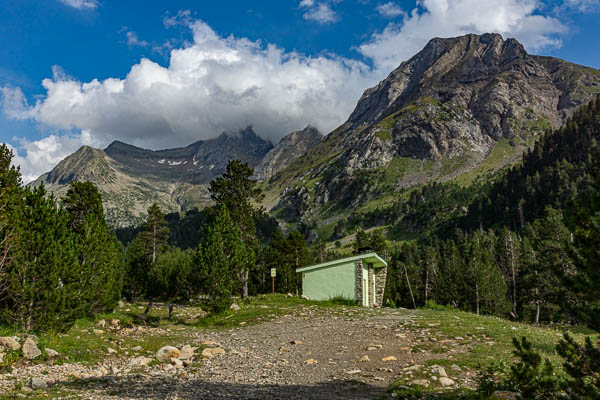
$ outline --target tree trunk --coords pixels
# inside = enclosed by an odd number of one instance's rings
[[[153,248],[152,259],[152,264],[154,264],[156,259],[156,223],[153,228],[153,245],[152,250]]]
[[[541,305],[539,299],[536,303],[536,314],[535,323],[538,324],[539,324],[540,314]]]
[[[480,303],[479,288],[478,284],[475,285],[476,291],[476,314],[479,315],[480,315]]]
[[[416,309],[416,303],[413,294],[409,279],[407,272],[406,265],[404,264],[403,263],[405,275],[409,289],[414,309]]]
[[[144,312],[144,316],[148,316],[147,315],[151,309],[153,304],[153,300],[151,299],[150,299]]]
[[[245,269],[242,273],[242,288],[241,297],[244,298],[248,297],[248,287],[249,273],[248,269]]]
[[[423,305],[427,306],[428,297],[429,285],[429,270],[426,266],[425,288],[425,304]]]
[[[173,304],[171,303],[169,303],[168,308],[169,312],[168,319],[170,321],[172,320],[173,312]]]
[[[514,318],[517,318],[517,310],[516,287],[516,275],[515,264],[514,247],[514,243],[512,233],[509,233],[509,239],[510,251],[511,263],[512,285],[512,292],[513,308],[512,312]]]

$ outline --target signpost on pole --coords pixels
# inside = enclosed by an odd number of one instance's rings
[[[275,282],[276,272],[276,268],[271,268],[272,286],[272,293],[275,293]]]

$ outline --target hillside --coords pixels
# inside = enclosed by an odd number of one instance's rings
[[[319,221],[336,213],[336,209],[355,210],[377,199],[393,198],[398,191],[431,181],[446,181],[465,176],[462,182],[467,183],[480,173],[494,171],[519,160],[522,153],[546,130],[560,127],[573,112],[600,92],[600,71],[553,58],[530,55],[516,39],[503,40],[499,34],[486,34],[431,40],[423,50],[401,65],[375,87],[366,90],[348,120],[307,153],[271,179],[267,191],[280,193],[282,200],[277,208],[279,214],[293,221]]]

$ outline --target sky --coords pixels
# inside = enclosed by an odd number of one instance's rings
[[[600,0],[275,0],[265,1],[223,0],[216,2],[189,0],[0,0],[0,140],[11,147],[26,183],[51,169],[61,160],[84,144],[102,149],[115,139],[150,149],[176,147],[252,126],[257,134],[275,143],[288,133],[311,124],[327,134],[347,119],[364,90],[385,78],[395,68],[423,48],[431,38],[490,32],[518,39],[530,53],[554,56],[600,69]]]

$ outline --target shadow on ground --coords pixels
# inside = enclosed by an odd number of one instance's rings
[[[337,399],[354,400],[373,399],[385,397],[386,393],[384,388],[370,385],[356,381],[340,381],[324,382],[311,385],[271,385],[213,382],[198,380],[182,380],[164,377],[141,375],[127,375],[129,376],[85,379],[57,384],[57,388],[74,389],[84,392],[92,392],[96,395],[103,395],[126,399],[179,400],[214,399],[247,399],[251,400],[296,399],[333,400]]]

